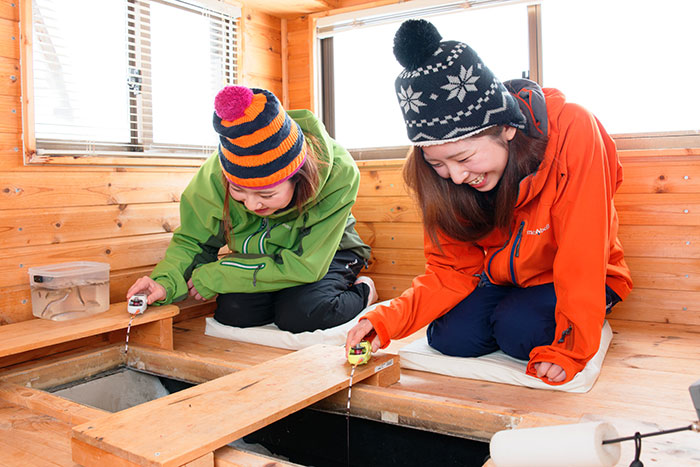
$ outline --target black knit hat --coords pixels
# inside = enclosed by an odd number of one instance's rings
[[[394,54],[401,65],[405,67],[395,81],[395,87],[404,118],[409,138],[415,146],[425,146],[458,140],[475,134],[492,126],[507,125],[521,129],[525,128],[525,119],[515,100],[503,85],[483,63],[476,53],[465,43],[454,41],[444,41],[434,25],[424,20],[408,20],[401,25],[394,38]]]

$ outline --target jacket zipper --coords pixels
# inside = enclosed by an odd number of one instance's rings
[[[518,285],[515,272],[515,257],[519,257],[519,251],[520,243],[522,239],[522,233],[525,225],[525,221],[521,221],[519,229],[514,241],[513,247],[511,251],[510,264],[511,275],[512,283],[517,286]]]
[[[496,255],[505,249],[509,243],[512,236],[512,231],[511,231],[508,238],[501,248],[498,249],[491,257],[488,262],[487,269],[487,271],[489,278],[492,278],[491,271],[491,264]]]
[[[565,346],[566,350],[571,350],[573,347],[573,334],[572,336],[573,328],[571,324],[570,324],[567,329],[566,329],[562,332],[561,337],[561,338],[556,342],[560,344],[565,343],[566,345]],[[567,336],[569,336],[568,338],[567,340]]]
[[[242,248],[242,253],[247,254],[248,245],[251,239],[256,235],[262,231],[265,230],[268,221],[267,218],[263,218],[261,223],[257,230],[252,234],[248,237],[246,239],[243,243]]]
[[[264,231],[261,236],[258,244],[259,248],[259,252],[262,254],[267,254],[265,250],[264,243],[264,239],[271,237],[271,230],[275,227],[280,224],[274,226],[268,221],[266,217],[263,221],[263,225],[265,226]]]

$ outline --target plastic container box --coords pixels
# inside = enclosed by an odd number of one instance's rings
[[[109,300],[109,275],[110,265],[106,263],[81,261],[56,264],[29,268],[32,310],[34,316],[45,319],[57,320],[67,320],[107,311],[110,305]]]

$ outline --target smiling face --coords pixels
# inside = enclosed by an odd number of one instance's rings
[[[481,192],[487,192],[496,187],[505,170],[508,159],[508,142],[513,139],[517,130],[513,127],[506,127],[500,134],[495,136],[485,135],[469,137],[458,141],[431,146],[423,147],[423,158],[436,172],[440,177],[451,180],[457,185],[466,184]]]
[[[272,188],[261,190],[254,190],[241,187],[229,183],[229,193],[233,199],[243,204],[245,208],[259,216],[268,216],[281,209],[288,207],[294,195],[295,185],[289,179]]]

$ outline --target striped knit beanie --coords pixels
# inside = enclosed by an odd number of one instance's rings
[[[465,43],[454,41],[444,41],[434,25],[424,20],[408,20],[401,25],[394,38],[394,54],[400,64],[405,68],[395,80],[395,88],[406,126],[408,136],[414,146],[426,146],[454,141],[474,135],[492,126],[507,125],[521,129],[525,128],[525,119],[514,98],[471,48]]]
[[[221,136],[218,151],[219,160],[225,176],[232,184],[249,189],[265,189],[280,184],[295,174],[304,163],[306,155],[306,147],[303,134],[297,123],[290,118],[275,95],[266,90],[241,86],[227,86],[218,93],[215,99],[215,110],[213,120],[214,129]]]

